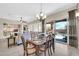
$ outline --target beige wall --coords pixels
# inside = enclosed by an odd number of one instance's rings
[[[62,11],[60,12],[50,16],[47,20],[46,18],[46,22],[52,22],[50,21],[60,20],[66,18],[68,18],[68,12],[66,11]]]

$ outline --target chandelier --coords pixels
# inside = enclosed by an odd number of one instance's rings
[[[46,19],[46,15],[45,14],[42,10],[42,2],[40,5],[40,13],[36,15],[36,18],[41,21],[41,20],[45,20]]]
[[[20,16],[20,20],[18,20],[22,23],[27,23],[27,21],[24,21],[22,16],[21,18]]]

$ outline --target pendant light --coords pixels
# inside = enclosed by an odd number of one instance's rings
[[[36,15],[36,18],[41,21],[41,20],[45,20],[46,19],[46,15],[44,13],[42,9],[42,3],[40,3],[40,13]]]

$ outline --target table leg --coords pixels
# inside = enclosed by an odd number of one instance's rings
[[[36,55],[39,56],[39,46],[36,46]]]
[[[9,49],[10,45],[15,45],[16,43],[15,42],[15,38],[12,39],[14,40],[13,44],[10,44],[10,38],[7,38],[8,43],[8,47]]]
[[[8,49],[9,47],[9,38],[7,38],[8,42]]]
[[[16,44],[15,41],[16,38],[14,36],[14,46]]]

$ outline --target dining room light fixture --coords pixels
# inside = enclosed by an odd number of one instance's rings
[[[40,13],[36,15],[36,18],[41,21],[41,20],[45,20],[46,18],[46,16],[42,9],[42,3],[40,3]]]

